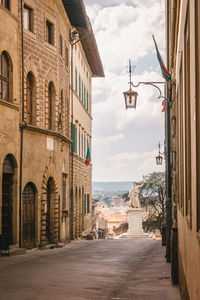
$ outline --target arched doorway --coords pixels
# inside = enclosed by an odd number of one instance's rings
[[[13,187],[14,167],[13,160],[11,156],[12,155],[7,155],[4,161],[3,166],[2,190],[2,234],[4,234],[8,237],[9,241],[9,245],[13,243]]]
[[[53,243],[55,242],[54,235],[54,228],[55,210],[55,188],[55,183],[52,177],[51,176],[48,180],[47,185],[47,202],[46,221],[46,241],[49,243]]]
[[[36,188],[34,184],[30,182],[25,186],[23,193],[23,234],[22,232],[23,238],[23,247],[27,248],[28,249],[33,248],[35,245],[35,206],[36,192]]]

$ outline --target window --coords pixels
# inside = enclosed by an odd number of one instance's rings
[[[79,74],[79,98],[81,98],[81,78]]]
[[[61,34],[60,37],[60,55],[63,56],[63,39]]]
[[[87,195],[85,193],[84,198],[84,214],[87,214],[87,205],[86,200],[87,202],[86,197]]]
[[[86,90],[84,85],[84,107],[86,107]]]
[[[73,152],[76,153],[77,153],[77,129],[75,124],[73,124]]]
[[[88,110],[88,91],[87,93],[87,112]]]
[[[67,206],[65,205],[67,204],[66,201],[66,194],[67,190],[66,187],[66,183],[67,175],[63,173],[62,176],[62,191],[63,197],[62,201],[63,199],[62,204],[62,210],[66,210]]]
[[[49,22],[51,21],[46,20],[46,40],[49,44],[54,45],[54,27],[53,23]]]
[[[82,83],[82,91],[81,96],[82,102],[83,104],[83,81]]]
[[[26,85],[26,117],[26,122],[29,124],[33,124],[33,104],[34,86],[34,80],[33,76],[31,72],[29,72],[27,76]]]
[[[77,70],[75,67],[75,92],[78,93],[78,84],[77,80],[79,79],[77,79],[78,73],[77,75]]]
[[[63,125],[63,115],[64,107],[63,94],[63,90],[61,90],[60,95],[60,103],[59,108],[58,123],[58,128],[62,129]]]
[[[90,213],[90,196],[91,195],[87,194],[87,213]]]
[[[68,68],[69,65],[69,51],[67,47],[66,46],[65,55],[65,63]]]
[[[54,87],[53,82],[51,82],[49,83],[48,92],[48,129],[52,130],[53,128],[53,105],[54,91]]]
[[[10,10],[10,1],[8,0],[1,0],[1,4],[6,8],[9,10]]]
[[[33,32],[33,21],[32,16],[33,12],[31,8],[25,5],[24,6],[24,28],[28,30]]]
[[[9,65],[9,61],[8,56],[5,51],[1,53],[0,60],[0,99],[2,99],[8,101],[9,101],[9,86],[10,76]]]

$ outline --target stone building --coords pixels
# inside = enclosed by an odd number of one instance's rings
[[[171,253],[172,279],[175,284],[179,282],[181,291],[182,299],[188,299],[195,300],[200,299],[200,287],[199,283],[200,275],[200,178],[200,155],[200,132],[200,92],[199,88],[200,72],[200,23],[199,19],[200,9],[200,3],[196,0],[177,1],[173,0],[166,0],[166,21],[167,51],[168,67],[172,75],[172,82],[168,84],[168,98],[170,101],[167,106],[168,108],[167,114],[170,121],[170,136],[169,141],[170,145],[171,197],[171,228]]]
[[[76,118],[73,114],[73,106],[70,88],[73,70],[72,42],[69,37],[70,30],[75,27],[81,32],[83,25],[78,23],[79,19],[84,23],[87,18],[82,0],[56,0],[26,0],[22,1],[2,0],[0,6],[0,52],[1,56],[0,93],[0,133],[1,137],[0,150],[0,176],[2,184],[0,186],[0,233],[9,237],[10,249],[19,247],[24,248],[45,247],[49,244],[63,243],[80,235],[84,228],[84,224],[88,222],[88,230],[91,226],[91,218],[84,218],[81,224],[79,220],[82,216],[84,201],[77,204],[77,197],[87,198],[86,193],[91,195],[91,167],[85,170],[84,160],[85,154],[80,158],[81,171],[77,170],[79,178],[78,182],[72,179],[72,174],[76,174],[76,164],[72,162],[72,150],[76,147],[73,139],[71,121],[77,124],[78,119],[85,137],[91,138],[91,125],[88,120],[91,116],[84,106]],[[80,40],[81,34],[76,46],[80,49],[84,67],[79,60],[75,66],[83,71],[87,68],[88,76],[88,83],[84,82],[91,104],[91,78],[94,74],[91,66],[96,57],[101,67],[101,64],[93,33],[91,32],[92,45],[85,38],[85,48]],[[88,46],[94,54],[89,63],[86,51]],[[80,15],[77,21],[73,19],[73,13]],[[74,193],[70,193],[74,182]],[[71,231],[77,233],[71,235]]]

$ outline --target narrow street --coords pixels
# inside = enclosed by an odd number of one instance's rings
[[[153,299],[158,300],[179,300],[179,292],[178,288],[173,287],[170,280],[170,265],[165,262],[165,247],[161,247],[161,241],[146,239],[123,239],[111,240],[81,241],[73,242],[61,249],[55,249],[42,251],[40,250],[35,251],[31,250],[28,254],[12,257],[4,257],[0,258],[0,300],[34,300],[38,299],[42,300],[85,299],[132,299],[149,300]]]

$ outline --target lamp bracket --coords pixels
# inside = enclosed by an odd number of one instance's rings
[[[140,87],[138,86],[142,84],[145,85],[150,85],[156,88],[157,90],[158,88],[159,94],[158,99],[166,99],[169,103],[169,100],[165,98],[162,94],[162,92],[158,85],[161,85],[159,84],[164,85],[162,84],[166,85],[168,83],[164,82],[160,81],[162,82],[138,82],[137,86],[136,84],[135,86],[131,81],[131,85],[134,87]]]

